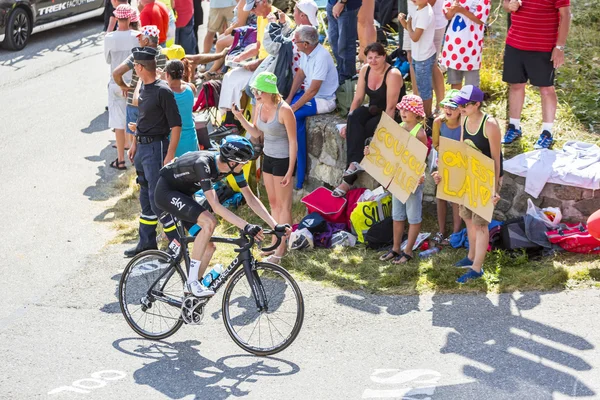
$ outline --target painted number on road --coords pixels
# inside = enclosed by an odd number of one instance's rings
[[[370,377],[371,381],[385,387],[377,389],[367,388],[362,395],[362,399],[383,398],[391,398],[407,400],[431,400],[431,396],[435,393],[437,383],[441,377],[440,373],[434,370],[426,369],[398,370],[400,369],[376,369]]]
[[[83,394],[87,394],[92,390],[98,389],[106,386],[108,382],[122,379],[126,376],[125,372],[114,370],[103,370],[91,374],[89,378],[80,379],[72,382],[70,386],[62,386],[48,392],[48,395],[52,395],[64,392],[71,392]]]

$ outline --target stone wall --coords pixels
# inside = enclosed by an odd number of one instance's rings
[[[547,183],[537,200],[524,192],[525,178],[505,172],[501,194],[501,199],[496,207],[494,218],[501,221],[524,215],[527,208],[527,199],[532,198],[534,204],[541,208],[548,207],[560,207],[564,219],[570,221],[584,221],[594,212],[600,208],[600,190],[595,191],[568,186]],[[336,187],[340,183],[343,171],[346,166],[346,154],[345,139],[341,138],[336,127],[337,124],[345,123],[344,119],[335,114],[325,114],[307,118],[308,153],[309,151],[308,173],[303,190],[296,192],[296,197],[300,198],[320,186],[325,186],[331,189]],[[424,200],[427,210],[433,210],[432,204],[435,200],[435,193],[436,187],[431,177],[427,176],[424,189]],[[375,188],[380,185],[366,173],[361,175],[356,184],[357,187]]]

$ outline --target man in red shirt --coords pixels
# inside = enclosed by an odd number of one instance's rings
[[[140,0],[139,3],[142,7],[140,14],[140,21],[142,26],[151,25],[157,26],[160,32],[159,35],[159,45],[163,48],[166,44],[167,34],[169,23],[169,12],[166,6],[160,2],[155,2],[155,0]]]
[[[509,125],[502,143],[508,144],[521,137],[520,119],[525,97],[525,86],[528,80],[532,85],[539,87],[542,103],[542,133],[533,148],[539,149],[551,147],[554,142],[552,132],[557,106],[557,97],[554,86],[555,70],[564,64],[564,51],[571,20],[570,0],[503,0],[503,8],[511,14],[511,23],[506,40],[504,59],[503,80],[509,84]]]
[[[197,41],[194,32],[194,7],[193,0],[174,0],[174,9],[177,15],[176,24],[176,30],[175,43],[181,45],[185,51],[186,55],[196,54]]]

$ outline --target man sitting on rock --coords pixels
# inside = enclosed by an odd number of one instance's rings
[[[297,123],[298,150],[297,165],[297,178],[296,189],[301,189],[305,178],[307,163],[306,117],[318,114],[331,112],[336,108],[335,93],[338,87],[337,71],[330,53],[319,43],[319,34],[315,27],[306,25],[298,27],[295,31],[295,43],[300,53],[300,66],[294,77],[291,90],[286,102],[291,105],[296,117]]]

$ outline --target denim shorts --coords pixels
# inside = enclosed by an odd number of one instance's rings
[[[395,196],[393,196],[392,203],[392,217],[393,221],[405,221],[408,219],[409,224],[418,224],[422,222],[422,209],[423,189],[423,185],[419,185],[414,193],[411,194],[405,203],[400,202]]]
[[[132,134],[136,134],[130,130],[128,126],[130,122],[137,123],[137,121],[139,114],[139,108],[128,104],[126,107],[126,133]]]
[[[422,100],[431,100],[433,96],[432,77],[433,67],[436,61],[437,54],[433,54],[429,59],[422,61],[417,61],[413,59],[413,64],[415,72],[416,78],[416,82],[419,94]]]

